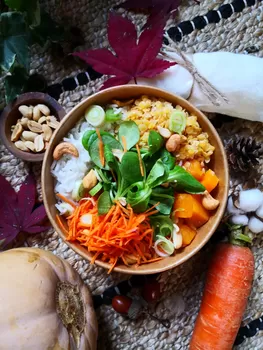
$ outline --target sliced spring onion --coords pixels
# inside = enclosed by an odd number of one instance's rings
[[[156,253],[157,254],[162,257],[166,257],[172,255],[174,251],[174,244],[169,240],[162,236],[158,235],[156,237],[157,239],[154,245],[154,249]],[[158,249],[161,248],[162,250]]]
[[[103,108],[101,106],[97,105],[91,105],[85,112],[85,119],[94,127],[98,127],[102,125],[104,123],[105,119],[105,112]]]
[[[80,180],[78,181],[77,181],[72,192],[72,198],[77,201],[79,201],[84,195],[84,188],[81,180]]]
[[[61,202],[63,203],[58,204],[58,210],[59,210],[61,215],[69,216],[70,215],[73,213],[74,209],[69,203]]]
[[[172,231],[172,236],[173,244],[175,249],[178,249],[182,247],[183,240],[182,239],[182,233],[181,235],[179,227],[175,224],[173,224],[174,228],[173,233]]]
[[[186,113],[183,111],[182,111],[175,109],[172,113],[169,120],[169,130],[176,133],[181,134],[185,130],[186,124]]]
[[[105,118],[106,122],[115,122],[121,119],[122,115],[123,114],[118,111],[114,110],[113,108],[110,108],[106,110],[105,114]]]
[[[99,182],[100,183],[96,183],[98,184],[94,186],[89,192],[89,193],[91,196],[95,196],[103,187],[101,183]]]

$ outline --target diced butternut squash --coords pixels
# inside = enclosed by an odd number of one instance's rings
[[[193,198],[191,194],[187,194],[183,193],[181,194],[177,194],[175,195],[174,212],[175,217],[180,218],[191,218],[193,214]]]
[[[219,182],[219,180],[214,171],[210,169],[208,170],[207,170],[201,182],[206,189],[209,193],[214,189],[215,189]]]
[[[201,181],[203,178],[205,173],[203,167],[202,167],[200,162],[196,160],[188,160],[190,161],[186,161],[183,166],[184,166],[187,172],[188,172],[199,181]]]
[[[191,217],[186,219],[186,223],[190,226],[192,227],[193,226],[196,228],[198,228],[205,224],[209,219],[210,216],[208,211],[204,208],[201,202],[197,199],[192,196],[193,206],[193,213]]]
[[[190,244],[196,235],[197,231],[196,230],[192,228],[187,225],[184,224],[179,227],[180,228],[180,232],[182,235],[183,246],[186,246]]]

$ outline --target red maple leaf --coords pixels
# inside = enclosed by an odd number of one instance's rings
[[[176,64],[175,62],[170,62],[156,58],[162,45],[164,23],[159,22],[158,25],[153,26],[144,30],[137,39],[137,30],[133,23],[128,19],[116,14],[111,13],[109,18],[108,27],[108,39],[111,46],[115,53],[114,55],[109,49],[101,49],[89,50],[81,52],[75,52],[73,55],[77,56],[92,66],[94,70],[102,74],[114,76],[108,79],[104,84],[102,88],[126,84],[130,82],[133,78],[136,83],[136,78],[140,77],[145,78],[151,78],[161,73],[168,68]]]
[[[127,9],[136,10],[140,9],[143,10],[147,10],[150,14],[147,21],[146,26],[146,27],[151,25],[154,23],[158,22],[160,20],[167,20],[170,14],[171,13],[177,10],[177,9],[180,4],[181,0],[128,0],[123,3],[117,6],[119,8],[123,8]]]
[[[0,249],[2,249],[15,239],[19,233],[37,233],[42,232],[50,228],[49,226],[43,225],[43,223],[46,219],[46,212],[43,204],[35,208],[36,202],[36,184],[33,176],[29,175],[21,186],[20,190],[17,194],[8,181],[2,176],[0,176],[1,199],[0,204]]]

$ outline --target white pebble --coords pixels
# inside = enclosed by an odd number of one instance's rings
[[[227,212],[231,214],[238,215],[243,214],[243,211],[235,207],[233,203],[233,199],[231,195],[228,200],[227,211]]]
[[[263,219],[263,204],[257,209],[256,214],[257,216]]]
[[[258,233],[263,232],[263,222],[257,218],[255,217],[251,217],[249,221],[248,228],[254,233]]]
[[[247,225],[249,220],[247,216],[245,215],[235,215],[231,217],[231,222],[234,224],[239,225],[243,225],[243,226]]]
[[[241,191],[239,194],[239,205],[240,209],[246,212],[252,212],[257,210],[263,203],[263,193],[258,189],[249,189],[251,190]]]

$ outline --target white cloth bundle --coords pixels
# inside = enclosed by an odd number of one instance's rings
[[[183,55],[193,64],[199,74],[204,78],[221,94],[226,98],[226,101],[222,98],[219,104],[214,104],[211,99],[204,92],[199,83],[196,82],[193,76],[184,65],[185,63],[182,57],[174,52],[167,52],[170,59],[174,59],[178,64],[168,69],[163,73],[152,79],[138,79],[138,83],[158,87],[181,96],[187,99],[193,104],[201,110],[207,112],[215,112],[245,119],[263,122],[263,59],[248,55],[223,52],[187,54]]]

